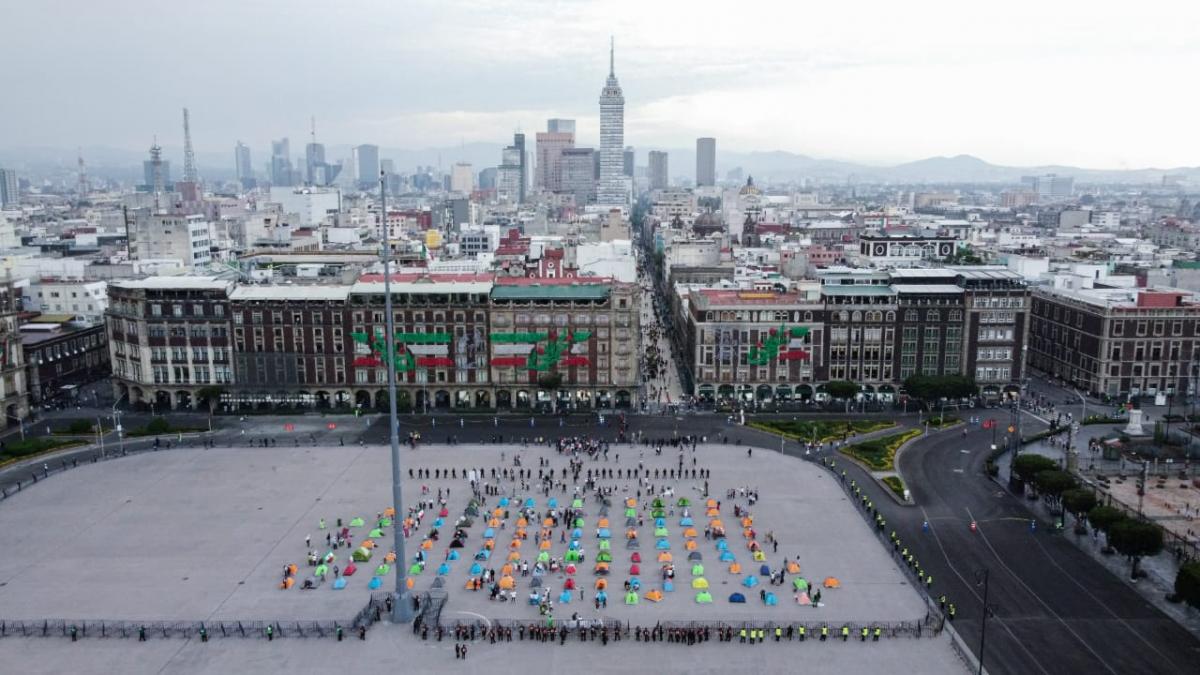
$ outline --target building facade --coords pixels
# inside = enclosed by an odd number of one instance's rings
[[[1030,345],[1030,366],[1061,378],[1092,394],[1114,397],[1135,397],[1162,393],[1195,395],[1200,375],[1200,303],[1194,293],[1172,289],[1093,289],[1073,290],[1046,288],[1035,291],[1032,302]]]
[[[716,138],[697,138],[696,145],[696,187],[715,186],[716,171],[715,167],[716,147]]]
[[[597,203],[602,205],[624,207],[628,201],[625,187],[624,170],[624,99],[622,90],[615,75],[614,54],[610,48],[610,72],[599,99],[600,111],[600,141],[599,158],[600,168],[597,195]]]
[[[570,132],[538,132],[535,137],[536,149],[536,162],[535,187],[548,192],[560,192],[562,188],[561,167],[562,154],[564,150],[574,147],[574,131]]]
[[[33,321],[22,326],[22,346],[26,367],[26,374],[31,403],[37,404],[63,397],[70,397],[73,388],[107,377],[111,372],[109,349],[107,341],[107,329],[103,324],[81,327],[55,322]]]
[[[650,151],[648,154],[648,189],[653,190],[665,190],[669,185],[668,153],[663,151]]]
[[[5,417],[2,428],[6,428],[29,416],[29,396],[24,351],[21,345],[21,335],[18,328],[20,304],[19,292],[10,279],[0,283],[0,403],[3,407]]]

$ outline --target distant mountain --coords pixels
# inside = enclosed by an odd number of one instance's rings
[[[1181,174],[1200,181],[1200,167],[1152,168],[1121,170],[1100,170],[1058,165],[1019,167],[995,165],[973,156],[933,157],[891,166],[872,165],[829,159],[822,159],[786,151],[764,151],[742,152],[724,150],[717,144],[718,179],[724,179],[731,170],[741,167],[743,177],[753,176],[758,183],[813,181],[819,183],[983,183],[1018,184],[1022,176],[1052,173],[1074,177],[1078,183],[1159,184],[1164,174]],[[381,147],[380,158],[393,160],[397,172],[412,173],[419,166],[439,167],[447,171],[455,162],[470,162],[476,172],[499,164],[503,143],[471,143],[458,146],[417,149]],[[77,150],[46,147],[0,147],[0,166],[30,172],[74,170]],[[121,172],[138,171],[148,152],[100,146],[82,148],[90,171],[102,174],[106,168]],[[663,148],[644,146],[636,148],[638,166],[645,166],[649,149],[664,150],[669,154],[669,175],[674,179],[695,179],[695,149]],[[233,174],[233,143],[226,152],[196,151],[197,163],[202,176],[225,177]],[[350,145],[326,145],[326,159],[331,162],[351,159]],[[172,163],[173,175],[182,169],[182,147],[166,145],[163,156]],[[262,173],[269,160],[269,148],[251,148],[255,168]],[[527,135],[526,148],[532,163],[536,152],[533,133]],[[302,163],[302,147],[293,160]]]

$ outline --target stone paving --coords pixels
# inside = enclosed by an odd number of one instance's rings
[[[367,602],[373,569],[390,545],[390,530],[378,542],[377,555],[336,591],[328,580],[319,590],[277,589],[282,567],[294,561],[305,578],[305,536],[325,547],[318,521],[363,517],[369,525],[390,501],[388,448],[352,447],[220,449],[147,455],[91,465],[60,474],[0,505],[0,618],[90,618],[148,620],[279,619],[349,619]],[[742,447],[707,445],[681,453],[688,479],[653,478],[679,466],[681,451],[612,446],[608,459],[584,459],[583,471],[634,471],[640,463],[651,478],[600,478],[599,486],[614,488],[609,512],[612,559],[608,607],[594,608],[600,503],[585,494],[579,541],[586,557],[574,575],[577,588],[564,608],[559,597],[568,576],[560,571],[542,576],[560,618],[573,612],[649,626],[658,621],[915,621],[925,616],[925,605],[830,476],[810,464],[760,449],[749,458]],[[571,504],[574,487],[536,492],[538,468],[560,475],[568,460],[549,447],[463,445],[403,449],[405,500],[436,499],[437,490],[449,491],[446,519],[424,572],[413,579],[418,592],[430,587],[447,552],[454,518],[464,510],[471,493],[461,470],[474,467],[504,493],[531,500],[540,519],[554,497],[560,508]],[[215,672],[243,657],[259,671],[294,670],[300,654],[315,654],[319,642],[291,640],[285,657],[270,646],[226,640],[200,647],[180,640],[158,641],[149,661],[174,672]],[[538,608],[526,603],[532,577],[515,576],[517,603],[490,601],[488,592],[463,589],[488,523],[480,517],[470,528],[459,559],[448,563],[445,621],[473,618],[539,620]],[[956,663],[946,641],[895,639],[872,646],[879,669],[894,660],[925,672],[951,672]],[[0,639],[0,656],[23,665],[20,672],[60,671],[67,666],[45,655],[68,649],[65,640]],[[799,561],[800,574],[786,574],[786,586],[774,586],[760,576],[733,508],[735,503],[752,512],[755,535],[773,572],[784,558]],[[690,478],[691,468],[711,471],[709,487],[728,535],[728,548],[743,568],[737,575],[719,560],[716,542],[705,538],[704,480]],[[637,605],[625,605],[622,586],[629,575],[632,551],[626,547],[625,498],[636,501],[642,589]],[[131,640],[86,640],[96,672],[126,669]],[[823,590],[822,607],[800,606],[793,600],[791,581],[799,575],[813,582],[836,576],[842,587]],[[495,550],[486,567],[500,569],[516,528],[515,498],[510,496],[509,518],[494,528]],[[656,604],[644,598],[648,590],[662,588],[658,541],[666,541],[675,562],[675,589]],[[690,539],[700,554],[714,602],[697,605],[686,544]],[[385,661],[396,656],[383,646],[408,632],[383,625],[371,631],[366,649]],[[714,646],[668,650],[680,668],[711,672],[700,655],[718,648]],[[467,672],[486,665],[455,665],[450,641],[413,650]],[[674,493],[664,497],[664,535],[656,538],[649,485]],[[752,659],[765,672],[781,672],[788,664],[764,644]],[[491,480],[491,469],[512,469],[516,453],[533,481]],[[572,532],[553,527],[547,556],[564,559]],[[846,646],[813,658],[828,665],[859,663]],[[408,479],[408,469],[456,469],[458,478]],[[537,529],[531,523],[518,553],[532,562],[538,554]],[[407,541],[407,554],[414,554],[437,514],[430,513]],[[624,654],[625,670],[652,647],[630,646],[608,652]],[[727,498],[727,490],[745,487],[761,495],[752,508],[747,497]],[[533,647],[478,646],[475,656],[502,649],[534,655]],[[748,657],[722,644],[726,667]],[[779,605],[767,607],[759,598],[759,590],[775,591]],[[684,507],[694,521],[697,535],[685,538]],[[747,596],[744,605],[727,601],[733,591]],[[780,543],[777,553],[765,537],[770,531]],[[742,584],[752,572],[759,583],[750,589]],[[501,497],[491,496],[486,508],[499,508]],[[348,548],[334,552],[343,567]],[[353,528],[359,542],[366,528]]]

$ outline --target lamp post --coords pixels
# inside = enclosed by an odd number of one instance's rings
[[[991,610],[988,605],[989,575],[989,569],[985,568],[976,573],[976,583],[983,586],[982,607],[983,611],[981,619],[980,640],[980,644],[977,675],[982,675],[983,673],[985,650],[986,628],[986,624],[988,616]]]
[[[117,432],[121,451],[124,455],[123,429],[120,423],[120,411],[118,407],[120,403],[128,395],[127,393],[121,395],[114,403],[112,410],[112,417],[114,421],[114,426]]]
[[[387,221],[385,186],[385,174],[381,170],[379,182],[380,186],[382,243],[380,255],[383,264],[387,339],[385,359],[389,399],[391,466],[392,472],[393,524],[396,558],[396,584],[391,618],[394,623],[405,623],[412,620],[413,612],[408,596],[407,581],[407,560],[402,522],[404,517],[402,497],[396,390],[395,355],[395,335],[392,299],[390,288],[390,250]]]

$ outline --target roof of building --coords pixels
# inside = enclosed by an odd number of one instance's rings
[[[703,308],[721,306],[728,306],[732,307],[754,305],[758,306],[765,305],[793,306],[800,304],[807,304],[802,296],[797,293],[780,293],[776,291],[762,291],[735,289],[698,289],[697,293],[693,296],[697,302],[697,306]]]
[[[487,293],[492,289],[494,278],[491,274],[462,273],[458,274],[403,273],[390,275],[391,289],[392,293]],[[383,293],[385,286],[384,276],[380,274],[364,275],[352,286],[351,293]]]
[[[528,299],[571,300],[602,300],[608,298],[611,292],[611,285],[607,283],[583,282],[573,279],[521,279],[532,283],[497,283],[492,290],[492,298],[498,300],[524,300]],[[545,284],[537,282],[551,282]]]
[[[821,292],[825,295],[848,296],[864,295],[879,296],[891,296],[896,294],[892,286],[880,285],[854,284],[825,284],[821,286]]]
[[[892,287],[897,293],[903,294],[907,293],[912,294],[960,294],[964,293],[964,289],[956,285],[950,284],[893,284]]]
[[[954,279],[959,273],[949,268],[919,268],[898,268],[888,270],[888,275],[893,278],[924,278],[941,277]]]
[[[352,287],[348,285],[321,285],[317,286],[297,285],[243,285],[235,289],[230,295],[230,300],[253,301],[291,300],[330,301],[343,301],[347,299]]]
[[[182,276],[156,276],[133,280],[116,280],[110,283],[117,288],[151,290],[223,290],[228,288],[233,284],[232,280],[213,276]]]

